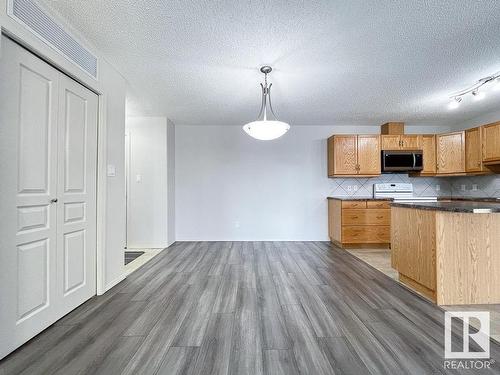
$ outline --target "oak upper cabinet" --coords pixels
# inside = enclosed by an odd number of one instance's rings
[[[406,150],[418,150],[422,149],[421,141],[421,137],[418,135],[414,134],[412,135],[401,135],[401,149]]]
[[[465,168],[466,172],[483,172],[482,157],[482,128],[480,127],[465,130]]]
[[[366,175],[377,175],[381,173],[380,148],[380,137],[377,135],[334,135],[328,139],[328,177],[343,176]]]
[[[432,134],[421,135],[421,144],[423,152],[423,168],[420,174],[429,174],[431,175],[436,174],[436,135]]]
[[[377,175],[381,173],[381,162],[380,137],[377,135],[359,135],[357,138],[357,144],[358,174],[363,175]]]
[[[421,138],[419,135],[413,134],[415,135],[381,135],[381,142],[382,150],[417,150],[422,149]]]
[[[482,126],[483,155],[482,160],[484,164],[500,164],[500,122],[497,122]]]
[[[357,135],[333,135],[328,140],[328,173],[329,177],[333,177],[336,175],[353,175],[357,174]]]
[[[436,135],[437,149],[437,174],[454,174],[465,173],[465,131],[457,132]]]
[[[382,150],[399,150],[401,146],[401,142],[400,135],[381,135],[381,146]]]

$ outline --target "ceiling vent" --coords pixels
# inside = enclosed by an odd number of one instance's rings
[[[52,19],[32,0],[9,0],[8,14],[14,19],[28,28],[36,35],[71,61],[93,77],[97,79],[97,57],[88,50],[77,41]]]

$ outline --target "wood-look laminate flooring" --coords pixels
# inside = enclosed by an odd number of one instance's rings
[[[346,252],[323,242],[179,242],[165,250],[104,295],[91,299],[0,362],[0,374],[170,374],[232,374],[236,375],[281,374],[353,374],[473,374],[478,373],[499,374],[500,349],[496,343],[492,343],[493,370],[481,371],[443,369],[443,310],[411,292],[400,284]],[[460,327],[454,326],[454,342],[458,345]]]

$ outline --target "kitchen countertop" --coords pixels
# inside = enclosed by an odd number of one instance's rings
[[[455,200],[450,202],[433,202],[411,203],[393,203],[390,205],[396,207],[409,208],[413,208],[425,210],[442,211],[451,212],[474,213],[474,210],[481,209],[487,209],[491,210],[491,213],[500,213],[500,201],[497,201],[498,203],[476,201],[459,200]]]
[[[500,203],[500,198],[498,199],[494,197],[453,197],[441,196],[443,197],[438,197],[438,201],[448,200],[457,201],[468,201],[485,202]]]
[[[491,197],[454,197],[442,196],[437,198],[438,202],[443,201],[452,201],[461,202],[459,201],[468,202],[477,202],[496,203],[500,203],[500,199],[495,198]],[[326,198],[328,199],[346,201],[359,201],[366,200],[387,201],[392,201],[394,198],[384,198],[362,197],[332,197],[330,196]]]

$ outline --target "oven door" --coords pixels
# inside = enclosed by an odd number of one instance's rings
[[[382,172],[395,172],[414,171],[418,171],[423,169],[423,156],[421,151],[382,151]]]

